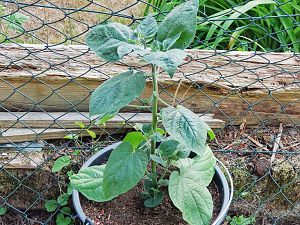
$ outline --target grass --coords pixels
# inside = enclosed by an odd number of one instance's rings
[[[194,48],[203,49],[216,49],[229,50],[233,49],[245,51],[255,50],[256,51],[275,51],[284,52],[291,51],[299,53],[300,49],[300,6],[298,0],[253,0],[249,1],[241,0],[199,0],[200,6],[199,10],[197,38],[193,45]],[[181,0],[174,0],[172,1],[163,1],[159,6],[161,11],[169,10],[183,1]]]

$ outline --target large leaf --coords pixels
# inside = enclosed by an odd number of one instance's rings
[[[134,52],[140,56],[144,56],[145,54],[149,54],[150,50],[149,49],[145,49],[144,46],[133,44],[126,44],[119,46],[117,50],[118,53],[120,58],[121,58],[126,55],[132,52]]]
[[[177,68],[182,62],[185,57],[186,57],[186,53],[183,50],[179,49],[171,49],[165,52],[160,51],[149,53],[151,54],[147,54],[142,58],[147,62],[153,64],[165,70],[170,76],[172,78]]]
[[[198,182],[198,181],[194,176],[190,176],[188,173],[180,174],[175,170],[171,175],[169,181],[169,186],[168,188],[170,197],[175,206],[181,211],[183,215],[183,219],[187,221],[190,225],[208,225],[211,219],[213,210],[213,203],[212,198],[206,186]]]
[[[179,167],[180,169],[180,173],[182,174],[186,174],[186,176],[193,176],[195,181],[204,185],[207,186],[210,184],[213,178],[215,171],[214,167],[216,163],[216,159],[211,150],[207,145],[203,156],[196,156],[195,158],[191,159],[192,158],[178,159],[180,160],[174,162],[173,165]]]
[[[177,106],[176,108],[172,107],[168,107],[161,110],[161,115],[163,124],[166,130],[172,137],[174,139],[186,145],[192,151],[198,154],[202,154],[204,151],[207,135],[207,131],[209,128],[207,124],[197,115],[191,111],[181,106]]]
[[[174,8],[166,17],[159,26],[157,34],[157,40],[161,42],[167,39],[175,36],[176,34],[181,33],[180,37],[178,39],[172,46],[172,48],[177,48],[184,49],[189,46],[192,42],[194,38],[196,31],[196,20],[199,4],[198,0],[190,0]]]
[[[153,16],[149,15],[147,17],[143,19],[139,25],[137,27],[137,32],[143,36],[147,38],[151,38],[154,37],[158,30],[158,25],[155,18]]]
[[[87,44],[90,48],[93,51],[100,57],[108,61],[116,61],[120,59],[120,57],[117,51],[118,47],[125,44],[130,40],[135,39],[135,34],[130,28],[125,25],[118,23],[109,23],[105,24],[102,24],[95,27],[87,34],[86,41]]]
[[[103,181],[103,175],[105,167],[105,165],[102,165],[98,166],[93,166],[81,169],[78,174],[72,175],[70,178],[71,186],[75,189],[77,190],[90,200],[96,201],[99,202],[108,201],[109,199],[104,196],[102,185]]]
[[[147,168],[148,158],[147,154],[144,150],[139,148],[134,150],[131,144],[127,142],[122,142],[117,148],[113,150],[108,160],[106,168],[104,172],[103,183],[103,190],[106,198],[113,198],[117,196],[126,192],[135,186],[144,176],[145,172]]]
[[[130,103],[142,93],[146,83],[146,77],[143,72],[131,71],[127,71],[111,78],[98,87],[93,93],[91,97],[90,104],[90,116],[99,116],[99,120],[105,117],[109,119],[119,111],[123,107]]]

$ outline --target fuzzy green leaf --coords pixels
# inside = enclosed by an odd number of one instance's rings
[[[116,61],[120,59],[118,52],[118,47],[122,45],[127,44],[129,40],[135,39],[135,34],[130,28],[125,25],[118,23],[109,23],[105,24],[101,24],[96,26],[87,34],[86,41],[87,44],[90,48],[93,51],[100,57],[108,61]]]
[[[157,66],[160,67],[166,71],[169,75],[172,78],[177,68],[182,62],[186,56],[186,54],[183,50],[179,49],[171,49],[165,52],[160,51],[149,53],[151,54],[146,54],[143,58],[145,61],[149,63]]]
[[[148,158],[147,153],[142,149],[138,148],[134,150],[131,144],[127,142],[122,142],[117,148],[112,151],[108,160],[107,165],[104,172],[103,179],[103,190],[106,198],[113,198],[117,196],[126,192],[135,186],[144,176],[145,172],[147,168]]]
[[[71,162],[71,160],[69,156],[63,156],[59,158],[54,162],[52,169],[52,171],[53,173],[61,171],[64,167],[68,166]]]
[[[181,33],[177,33],[179,34],[176,34],[172,37],[166,39],[162,42],[163,48],[163,50],[169,50],[176,42],[180,37]]]
[[[160,150],[162,155],[165,156],[170,156],[174,154],[179,144],[179,142],[175,140],[169,139],[164,141],[160,144],[159,149]]]
[[[149,15],[147,17],[143,19],[139,25],[137,27],[137,32],[143,36],[147,38],[151,38],[154,37],[158,30],[158,25],[155,18],[153,16]]]
[[[127,142],[131,144],[134,149],[136,149],[142,142],[146,140],[146,139],[142,132],[131,132],[127,134],[123,140],[123,142]]]
[[[156,155],[150,155],[150,159],[159,164],[163,166],[164,167],[166,167],[166,161],[163,160],[160,156]]]
[[[157,40],[161,42],[167,39],[173,37],[180,32],[180,37],[176,41],[171,47],[172,48],[186,49],[190,45],[194,39],[196,31],[196,20],[199,4],[199,0],[190,0],[174,8],[166,17],[159,26],[157,34]]]
[[[156,197],[146,199],[144,202],[145,207],[149,208],[153,208],[160,204],[162,201],[164,196],[162,192],[158,192],[155,196]]]
[[[216,163],[216,159],[211,150],[207,145],[203,156],[196,156],[196,157],[192,159],[192,163],[190,163],[190,165],[180,167],[181,174],[189,174],[185,176],[194,176],[194,180],[197,181],[198,179],[198,182],[207,186],[210,184],[213,178],[215,171],[214,167]]]
[[[140,95],[143,91],[146,83],[146,77],[143,72],[131,71],[127,71],[111,78],[98,87],[93,93],[91,97],[90,104],[90,116],[99,116],[98,121],[105,117],[108,119],[113,117],[121,108],[127,105]]]
[[[171,136],[174,139],[182,143],[188,147],[192,151],[198,154],[202,154],[204,151],[207,135],[207,131],[209,128],[207,124],[197,115],[191,111],[181,106],[177,106],[176,108],[172,107],[168,107],[161,110],[161,115],[163,124],[166,130]]]
[[[72,187],[77,190],[90,200],[101,202],[110,200],[109,198],[105,198],[104,195],[102,186],[103,180],[103,175],[105,167],[105,165],[102,165],[98,166],[93,166],[81,169],[78,174],[72,175],[70,178],[70,182]]]
[[[198,182],[198,181],[195,177],[188,174],[189,173],[180,174],[175,170],[171,175],[169,181],[169,185],[168,189],[170,197],[175,206],[181,211],[183,215],[183,219],[187,221],[190,225],[205,225],[209,224],[212,216],[213,208],[213,203],[212,198],[206,186]]]
[[[120,58],[122,58],[126,55],[132,52],[136,52],[139,55],[143,56],[145,54],[149,53],[149,50],[145,49],[144,48],[144,47],[140,45],[130,44],[125,44],[120,46],[119,46],[117,50],[118,53]]]

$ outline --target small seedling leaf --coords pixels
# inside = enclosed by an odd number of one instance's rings
[[[51,200],[47,200],[45,203],[45,207],[48,213],[49,212],[54,212],[59,206],[59,205],[56,200],[52,199]]]
[[[68,166],[71,162],[71,160],[69,156],[64,156],[60,157],[57,159],[56,160],[54,163],[52,168],[52,172],[55,173],[61,171],[64,167]]]

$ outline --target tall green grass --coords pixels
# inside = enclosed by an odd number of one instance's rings
[[[199,6],[197,33],[197,38],[193,44],[193,48],[206,49],[216,49],[229,50],[233,49],[247,51],[274,51],[283,52],[292,51],[298,53],[300,52],[300,4],[299,0],[253,0],[249,1],[241,0],[199,0]],[[156,7],[153,11],[161,14],[156,18],[161,19],[164,12],[169,11],[174,7],[184,1],[182,0],[150,0],[148,1]],[[146,14],[150,12],[149,8],[145,13]]]

